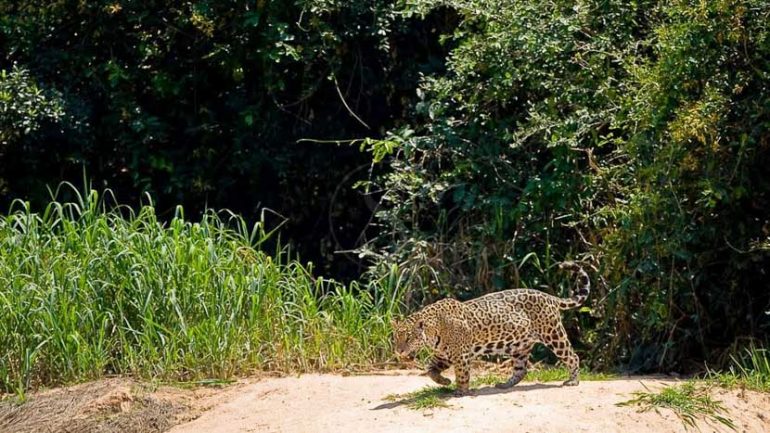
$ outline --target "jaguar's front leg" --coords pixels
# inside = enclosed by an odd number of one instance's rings
[[[449,360],[440,356],[436,355],[432,357],[429,363],[427,374],[433,381],[441,385],[447,386],[447,385],[451,384],[451,380],[445,377],[440,374],[444,371],[449,368],[450,364]]]
[[[467,354],[463,354],[455,357],[454,359],[450,358],[451,363],[454,365],[457,389],[453,392],[455,396],[461,396],[468,395],[470,392],[469,388],[470,376],[470,356]]]

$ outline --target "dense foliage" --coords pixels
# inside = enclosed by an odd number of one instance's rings
[[[153,206],[147,202],[136,212],[114,203],[114,196],[93,191],[70,202],[53,201],[36,213],[25,203],[16,201],[9,215],[0,218],[0,373],[0,392],[22,393],[30,387],[97,378],[107,374],[132,374],[144,377],[189,380],[204,378],[227,378],[257,369],[288,371],[328,369],[371,364],[389,358],[389,318],[398,305],[399,281],[393,273],[367,286],[345,285],[313,276],[313,270],[292,259],[284,250],[269,256],[258,248],[270,235],[261,223],[251,226],[234,214],[209,212],[198,222],[187,221],[181,206],[167,225],[159,221]]]
[[[334,254],[335,250],[352,248],[364,229],[371,212],[360,194],[349,186],[367,176],[368,158],[355,147],[297,140],[302,139],[344,140],[378,134],[381,128],[395,125],[417,82],[417,72],[441,66],[434,38],[422,38],[417,44],[399,35],[411,31],[410,37],[427,32],[427,24],[396,27],[390,39],[384,39],[393,13],[386,1],[301,0],[159,1],[0,0],[0,70],[24,70],[21,85],[42,89],[60,104],[66,115],[46,118],[58,121],[6,140],[0,153],[0,177],[7,183],[4,204],[20,195],[43,207],[49,198],[46,186],[56,186],[61,180],[79,181],[83,174],[110,187],[125,201],[134,202],[145,192],[153,193],[161,216],[170,216],[178,203],[197,215],[206,207],[226,207],[257,221],[266,207],[280,214],[267,221],[274,226],[287,218],[284,234],[300,248],[304,258],[320,262],[323,271],[345,274],[349,258]],[[45,112],[26,113],[22,106],[11,114],[38,120]],[[2,118],[0,125],[6,131],[8,120]],[[35,105],[36,100],[27,98],[24,103]]]
[[[532,286],[554,283],[550,267],[555,261],[580,256],[597,268],[593,278],[600,282],[592,298],[593,310],[581,313],[582,341],[590,347],[589,360],[599,365],[625,364],[633,369],[688,368],[687,360],[726,361],[725,353],[755,338],[765,338],[770,327],[766,245],[770,228],[770,178],[765,173],[770,160],[770,4],[764,1],[565,1],[547,2],[482,0],[413,2],[416,12],[448,4],[464,18],[450,37],[458,46],[448,55],[448,73],[425,77],[411,128],[397,131],[379,145],[394,153],[393,170],[381,181],[387,190],[380,218],[386,225],[380,244],[386,251],[379,259],[404,263],[427,284],[461,296],[506,287],[513,281]],[[447,294],[435,289],[428,297]]]
[[[570,331],[584,359],[595,366],[664,371],[727,363],[739,347],[766,340],[770,328],[770,253],[770,179],[764,169],[770,162],[770,3],[763,0],[554,0],[361,0],[153,1],[0,1],[0,193],[5,201],[24,196],[43,208],[48,199],[46,186],[86,175],[136,203],[145,191],[153,195],[160,218],[172,221],[177,202],[197,216],[207,207],[227,207],[254,220],[268,207],[288,219],[280,234],[325,274],[350,275],[362,269],[335,251],[357,247],[377,279],[398,269],[410,284],[404,300],[410,307],[447,295],[463,298],[516,285],[564,292],[569,281],[552,266],[562,259],[583,259],[595,282],[589,306],[568,317]],[[282,219],[265,214],[268,226],[273,227]]]
[[[60,100],[54,95],[46,95],[31,78],[28,71],[14,67],[10,71],[0,70],[0,146],[4,146],[22,136],[31,134],[39,129],[44,121],[58,121],[63,114]]]

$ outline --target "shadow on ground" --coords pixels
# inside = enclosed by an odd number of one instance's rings
[[[494,386],[489,386],[473,389],[466,396],[457,396],[453,395],[454,389],[450,387],[426,387],[410,393],[398,395],[390,395],[383,398],[385,400],[391,400],[387,403],[383,403],[369,410],[393,409],[402,406],[406,406],[415,409],[435,407],[447,407],[447,401],[451,399],[459,399],[467,397],[481,396],[528,391],[561,387],[563,385],[536,383],[531,384],[518,385],[507,389],[501,389]]]

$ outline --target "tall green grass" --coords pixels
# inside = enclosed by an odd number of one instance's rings
[[[160,222],[152,205],[147,203],[135,212],[92,190],[82,195],[68,184],[74,198],[66,203],[54,200],[41,212],[34,212],[26,202],[15,201],[7,216],[0,218],[0,392],[22,393],[32,387],[96,378],[114,373],[180,380],[227,377],[259,369],[288,371],[323,370],[381,361],[389,358],[389,319],[399,305],[401,283],[397,270],[364,287],[354,283],[348,286],[312,276],[312,269],[290,259],[286,249],[271,255],[260,250],[260,246],[270,235],[261,223],[249,227],[241,218],[226,212],[209,212],[198,222],[186,221],[181,207],[168,223]]]
[[[728,371],[709,371],[705,379],[713,381],[722,386],[730,388],[738,387],[763,392],[770,392],[770,351],[766,348],[757,347],[752,345],[736,355],[731,356],[733,364]]]

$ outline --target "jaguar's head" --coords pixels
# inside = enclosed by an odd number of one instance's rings
[[[425,327],[425,322],[422,317],[416,315],[412,315],[400,320],[392,320],[393,338],[393,344],[397,356],[402,359],[412,359],[417,351],[427,343],[427,339]]]

